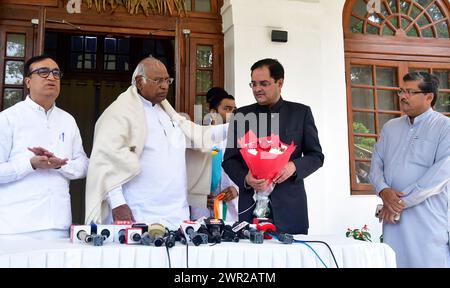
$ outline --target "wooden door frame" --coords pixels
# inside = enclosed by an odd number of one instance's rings
[[[223,87],[224,81],[224,72],[222,68],[224,60],[222,51],[221,51],[220,47],[223,46],[223,40],[211,37],[191,37],[190,40],[189,54],[190,56],[190,64],[189,71],[186,75],[195,75],[197,68],[196,49],[198,45],[213,46],[213,82],[212,87],[216,86]],[[197,93],[196,88],[196,77],[190,77],[189,86],[189,96],[187,105],[188,113],[193,121],[194,113],[194,107],[196,100]]]
[[[2,111],[4,99],[3,90],[5,88],[4,77],[6,74],[6,64],[7,58],[9,58],[14,61],[15,60],[23,61],[22,58],[11,57],[6,57],[6,50],[7,34],[10,33],[25,34],[25,47],[26,47],[24,59],[30,58],[33,54],[34,45],[33,34],[34,36],[34,31],[32,27],[20,26],[22,25],[11,26],[9,25],[5,27],[0,20],[0,51],[5,51],[5,53],[0,53],[0,64],[2,75],[0,78],[0,89],[2,89],[0,95],[3,95],[3,97],[0,101],[0,111]],[[28,93],[25,83],[23,83],[23,100]],[[25,79],[26,75],[23,75]],[[31,43],[31,45],[27,44]]]

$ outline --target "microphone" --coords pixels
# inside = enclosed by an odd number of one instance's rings
[[[119,236],[119,240],[120,244],[124,244],[126,240],[126,236],[125,235],[126,230],[125,228],[120,230],[119,230],[118,234]]]
[[[85,230],[79,230],[77,234],[77,238],[81,241],[86,243],[90,243],[92,240],[92,236],[88,234]]]
[[[198,229],[196,233],[202,237],[202,243],[200,244],[204,244],[213,243],[212,240],[211,236],[207,228],[204,224],[201,224],[199,229]]]
[[[221,243],[221,239],[223,231],[224,223],[223,219],[208,218],[204,220],[204,221],[210,235],[209,242],[212,243]]]
[[[283,232],[277,233],[277,229],[275,225],[273,223],[269,222],[261,222],[257,224],[257,230],[262,231],[264,234],[264,238],[267,239],[272,239],[274,234],[278,240],[284,244],[291,244],[294,242],[294,238],[292,234],[285,233]]]
[[[140,228],[126,228],[125,233],[125,243],[129,245],[130,244],[139,244],[141,239],[142,231],[142,229]]]
[[[165,227],[161,224],[157,223],[155,223],[148,226],[148,231],[150,235],[154,240],[153,242],[156,247],[159,247],[163,245],[164,243],[164,236],[166,231]]]
[[[232,231],[236,233],[239,237],[240,238],[245,239],[249,239],[251,243],[258,244],[262,244],[264,239],[264,235],[263,232],[252,228],[249,228],[249,223],[245,221],[240,222],[242,223],[237,222],[233,224],[233,226]]]
[[[131,235],[130,233],[129,238],[134,242],[140,242],[141,238],[141,234],[138,233],[140,232],[131,232]]]
[[[141,244],[148,246],[152,244],[154,242],[154,238],[152,238],[152,237],[148,232],[144,232],[142,235],[141,240]]]
[[[104,241],[108,238],[102,235],[96,234],[93,235],[91,235],[93,245],[96,246],[103,246],[104,242]]]
[[[100,235],[104,236],[105,238],[106,239],[110,237],[111,233],[109,229],[103,229],[100,233]]]
[[[134,223],[133,225],[132,223],[132,228],[141,228],[141,229],[143,233],[148,232],[148,225],[144,223]]]
[[[269,234],[276,232],[276,227],[273,223],[269,222],[259,222],[256,227],[258,231],[262,231],[264,234],[264,238],[267,239],[272,239],[272,236]]]
[[[176,236],[176,232],[174,231],[167,230],[166,237],[164,237],[164,240],[167,248],[173,248],[171,247],[175,246]]]
[[[196,231],[200,228],[200,224],[196,222],[190,221],[185,221],[181,223],[181,228],[184,235],[189,235],[189,237],[192,243],[196,246],[198,246],[203,243],[203,239],[201,235],[199,235]]]
[[[182,228],[178,228],[178,230],[174,231],[175,233],[175,240],[180,242],[183,245],[185,245],[187,241],[181,229]]]
[[[292,244],[294,242],[294,238],[292,234],[284,233],[282,232],[278,234],[278,240],[284,244]]]
[[[71,225],[70,230],[70,239],[72,243],[89,243],[92,239],[89,234],[93,234],[91,229],[92,229],[91,225]]]

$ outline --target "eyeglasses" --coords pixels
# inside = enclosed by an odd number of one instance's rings
[[[251,88],[255,88],[259,86],[260,86],[264,88],[271,86],[273,84],[275,83],[273,83],[268,81],[264,81],[256,82],[258,81],[253,81],[249,83],[249,85]]]
[[[40,67],[42,68],[38,68],[32,71],[28,74],[28,77],[35,73],[37,73],[40,77],[44,78],[48,78],[49,75],[52,74],[54,78],[58,80],[62,78],[63,74],[63,72],[57,68],[50,70],[49,68],[45,67]]]
[[[415,94],[426,93],[428,92],[426,92],[421,90],[417,91],[416,91],[409,89],[405,89],[401,88],[398,92],[397,90],[397,94],[400,98],[400,96],[405,95],[408,97],[409,97]]]
[[[175,78],[162,78],[154,79],[148,78],[144,76],[141,76],[144,78],[151,81],[152,83],[157,85],[160,86],[164,84],[171,85],[173,83],[174,79]]]

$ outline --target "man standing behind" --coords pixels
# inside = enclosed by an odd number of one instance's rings
[[[289,144],[293,141],[297,147],[291,156],[290,160],[274,179],[275,187],[270,196],[271,213],[268,217],[273,219],[278,231],[296,234],[308,234],[308,217],[306,195],[303,180],[323,165],[324,158],[318,138],[318,134],[310,108],[302,104],[286,101],[281,98],[281,92],[284,82],[284,68],[276,59],[264,59],[255,63],[251,68],[251,81],[250,85],[257,103],[239,108],[230,124],[230,130],[223,165],[225,171],[239,187],[239,202],[240,220],[252,221],[252,214],[254,205],[253,194],[268,189],[268,183],[266,179],[255,179],[247,167],[240,153],[237,144],[237,139],[242,138],[249,129],[245,122],[255,119],[258,123],[250,123],[250,127],[254,127],[257,131],[253,131],[259,137],[269,136],[273,133],[279,135],[281,141]]]
[[[212,166],[211,189],[211,193],[208,197],[208,208],[203,208],[191,207],[191,219],[196,220],[202,217],[214,217],[214,200],[219,193],[224,193],[224,197],[222,200],[226,206],[225,215],[221,215],[222,219],[229,222],[234,222],[238,221],[238,188],[223,170],[222,165],[223,156],[226,146],[229,120],[236,109],[235,100],[233,96],[228,94],[225,90],[219,87],[213,87],[207,91],[207,100],[209,107],[209,114],[211,118],[211,125],[222,125],[224,129],[218,130],[223,133],[216,138],[224,139],[214,147],[212,154]]]
[[[40,238],[57,238],[68,237],[68,229],[72,221],[71,212],[71,204],[69,192],[69,181],[85,177],[87,170],[88,160],[82,146],[82,142],[77,124],[71,115],[55,106],[55,102],[60,92],[60,81],[62,74],[56,62],[47,56],[36,56],[27,61],[24,68],[25,82],[30,92],[26,99],[0,113],[0,236],[9,236]]]
[[[450,186],[450,119],[432,109],[437,100],[439,81],[435,76],[425,72],[413,72],[404,76],[404,86],[398,93],[402,111],[407,115],[389,121],[384,126],[373,153],[370,179],[375,188],[376,192],[383,200],[383,208],[378,216],[383,222],[383,232],[384,242],[391,246],[396,253],[398,267],[450,267],[450,254],[448,229],[449,221],[449,209],[448,205]],[[401,214],[400,221],[395,220],[397,214]]]

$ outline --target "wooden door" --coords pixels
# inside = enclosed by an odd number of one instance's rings
[[[196,123],[201,123],[204,116],[208,111],[206,103],[206,94],[209,89],[215,86],[223,87],[223,44],[223,40],[215,38],[190,38],[190,51],[189,80],[189,88],[188,113]]]
[[[0,84],[0,111],[6,109],[23,100],[27,93],[23,80],[25,76],[23,72],[25,61],[32,56],[34,47],[33,42],[33,31],[32,27],[26,27],[17,25],[1,25],[0,21],[0,67],[1,71]]]

